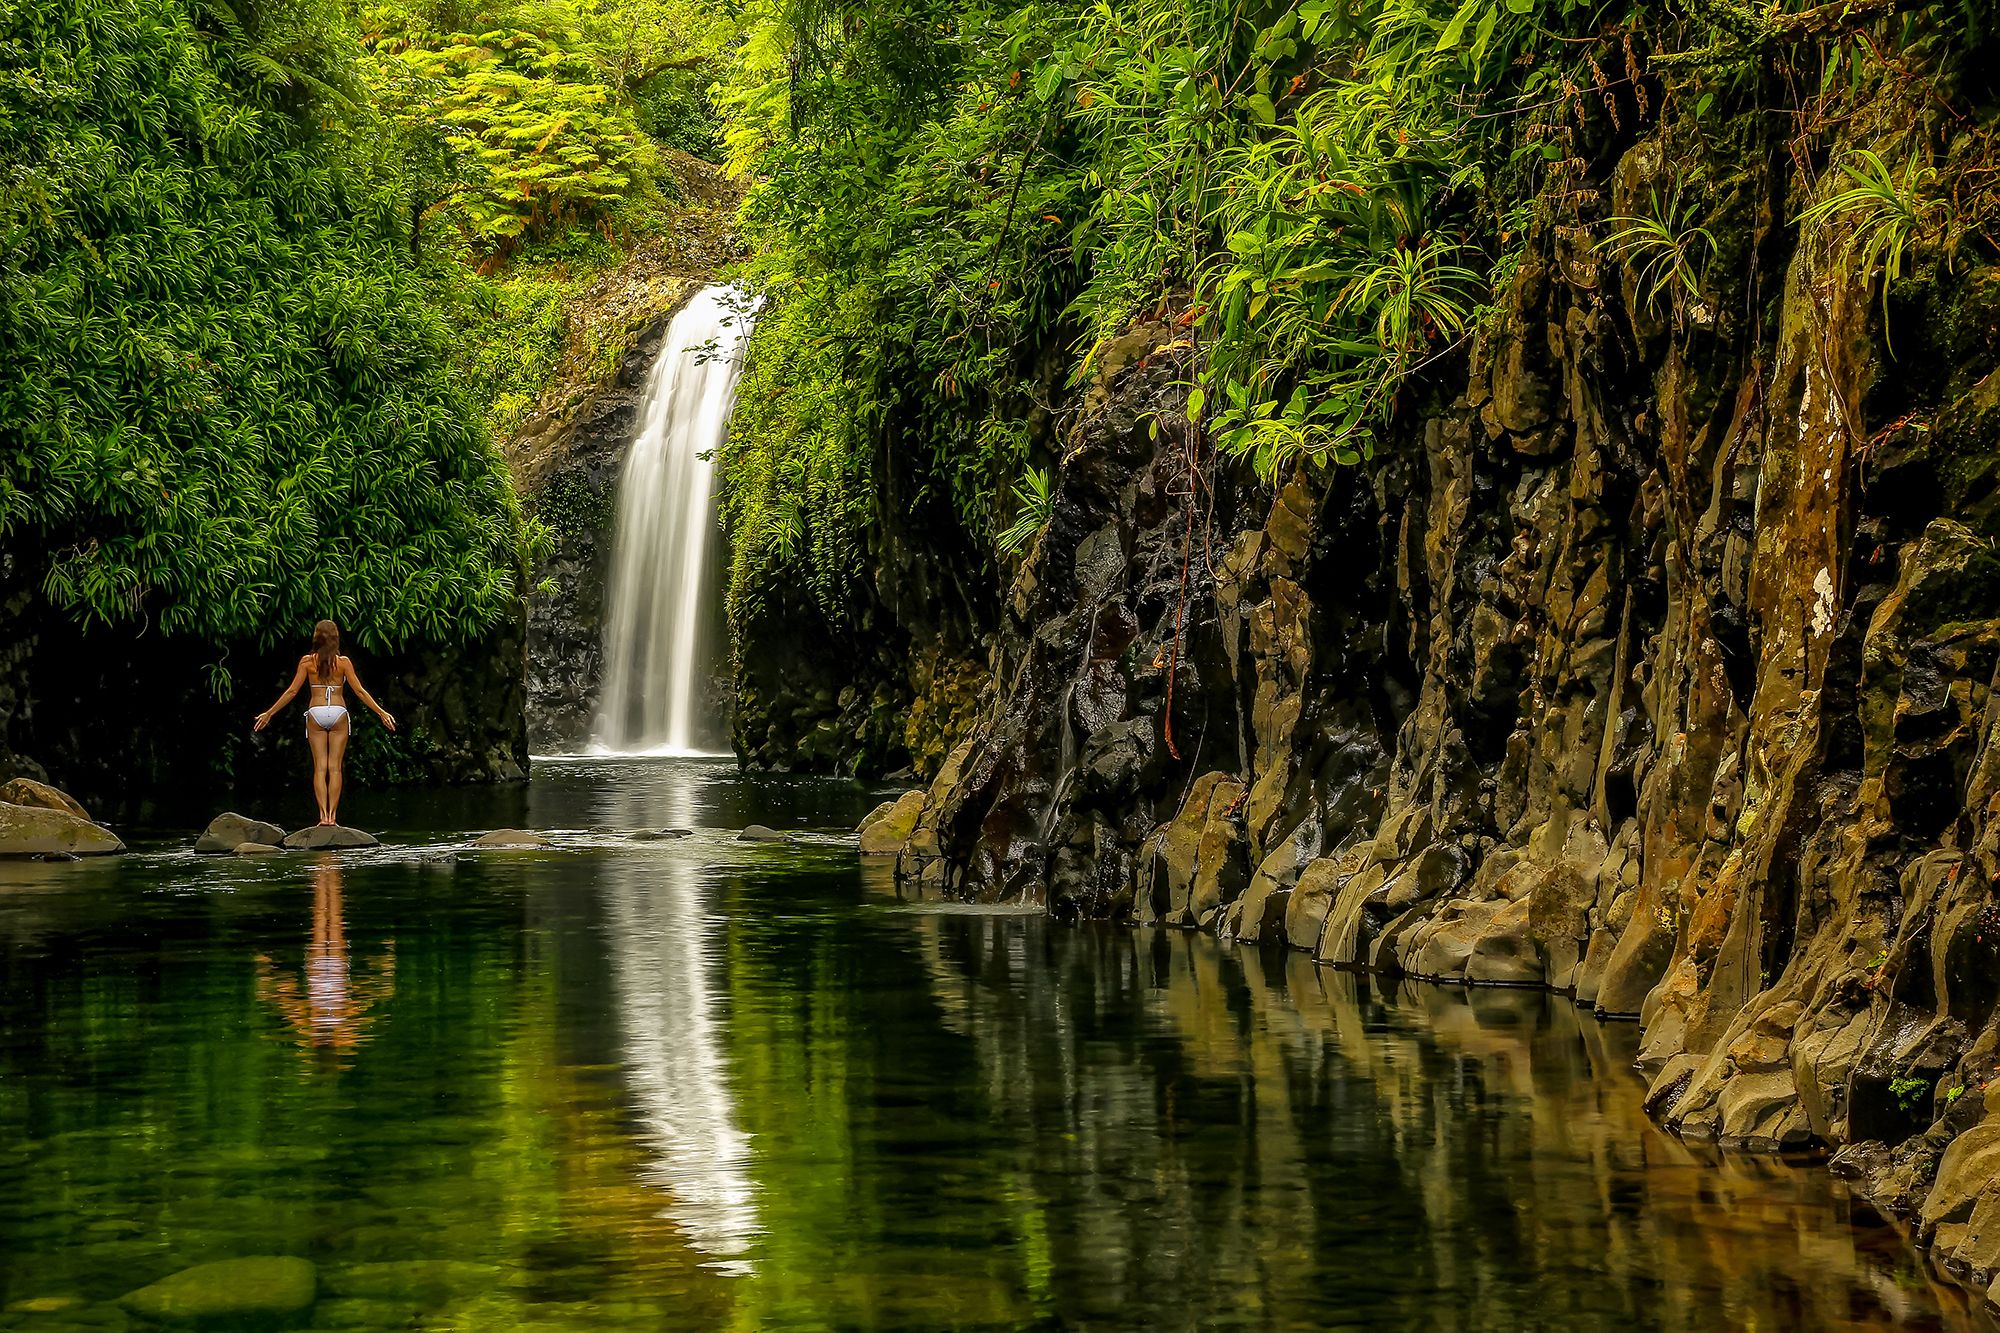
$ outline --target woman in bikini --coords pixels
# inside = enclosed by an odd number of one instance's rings
[[[303,687],[311,690],[311,702],[307,710],[306,730],[314,761],[313,787],[319,805],[320,825],[334,825],[342,789],[342,766],[351,726],[344,692],[349,686],[392,732],[396,730],[396,719],[376,702],[359,680],[350,659],[339,652],[339,628],[329,619],[317,623],[313,635],[313,651],[300,659],[289,687],[270,708],[256,717],[254,730],[263,731],[275,714],[286,706]]]

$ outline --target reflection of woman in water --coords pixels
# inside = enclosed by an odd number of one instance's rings
[[[351,974],[349,947],[345,934],[340,864],[337,857],[323,854],[315,868],[312,924],[302,975],[303,981],[280,973],[267,955],[257,956],[257,996],[277,1007],[306,1048],[340,1056],[349,1054],[361,1043],[372,1020],[370,1012],[393,995],[393,941],[386,942],[387,951],[367,962],[368,976],[357,978]]]

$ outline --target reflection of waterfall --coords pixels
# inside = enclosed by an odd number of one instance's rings
[[[646,1137],[656,1151],[647,1175],[670,1196],[665,1212],[695,1246],[730,1271],[748,1272],[744,1255],[759,1227],[749,1167],[749,1140],[739,1127],[728,1081],[715,973],[718,919],[709,914],[701,889],[701,869],[691,862],[650,858],[606,877],[605,886],[614,984],[622,1028],[626,1075]]]
[[[701,703],[714,655],[708,626],[715,614],[709,556],[715,531],[712,454],[724,437],[751,317],[749,299],[734,289],[719,286],[703,289],[674,317],[648,380],[640,419],[620,484],[604,643],[604,678],[593,740],[601,750],[688,755],[721,744],[720,730],[702,715]]]

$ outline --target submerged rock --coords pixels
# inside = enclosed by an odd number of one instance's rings
[[[63,810],[0,802],[0,856],[102,855],[124,851],[124,845],[118,837],[101,826]]]
[[[253,856],[277,853],[283,850],[282,846],[272,843],[260,841],[246,841],[239,844],[233,849],[233,853],[238,856]]]
[[[859,852],[865,856],[895,856],[902,850],[914,830],[924,803],[925,793],[923,789],[912,789],[893,801],[883,803],[864,818],[859,827]]]
[[[283,838],[283,846],[295,850],[346,849],[379,846],[377,839],[366,832],[338,825],[325,826],[315,825],[298,830]]]
[[[691,836],[693,830],[685,828],[664,828],[659,830],[642,831],[632,835],[633,841],[650,841],[675,840]]]
[[[503,829],[488,833],[477,839],[473,845],[482,848],[505,848],[520,849],[547,848],[553,846],[552,842],[544,836],[532,831],[516,829]]]
[[[750,842],[773,842],[785,840],[787,835],[762,824],[752,824],[743,829],[736,840]]]
[[[0,785],[0,802],[29,807],[55,810],[70,814],[80,819],[88,820],[90,816],[84,807],[72,797],[53,786],[24,777],[18,777]]]
[[[89,1304],[84,1298],[76,1295],[50,1295],[13,1301],[5,1307],[6,1314],[52,1314],[79,1309]]]
[[[215,817],[196,841],[194,848],[197,853],[216,854],[232,852],[244,843],[282,844],[286,837],[285,831],[276,825],[232,812],[225,812]]]
[[[216,1261],[189,1268],[126,1295],[119,1303],[129,1312],[144,1319],[174,1324],[270,1319],[292,1315],[311,1307],[317,1293],[317,1273],[313,1263],[297,1257],[263,1256]]]
[[[458,863],[458,852],[448,850],[439,852],[426,853],[419,860],[419,867],[426,872],[445,872],[455,870]]]

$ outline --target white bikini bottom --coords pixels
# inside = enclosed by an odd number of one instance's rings
[[[320,730],[329,732],[340,726],[347,716],[347,711],[343,706],[333,705],[323,705],[307,708],[307,714],[311,725],[316,725]]]

